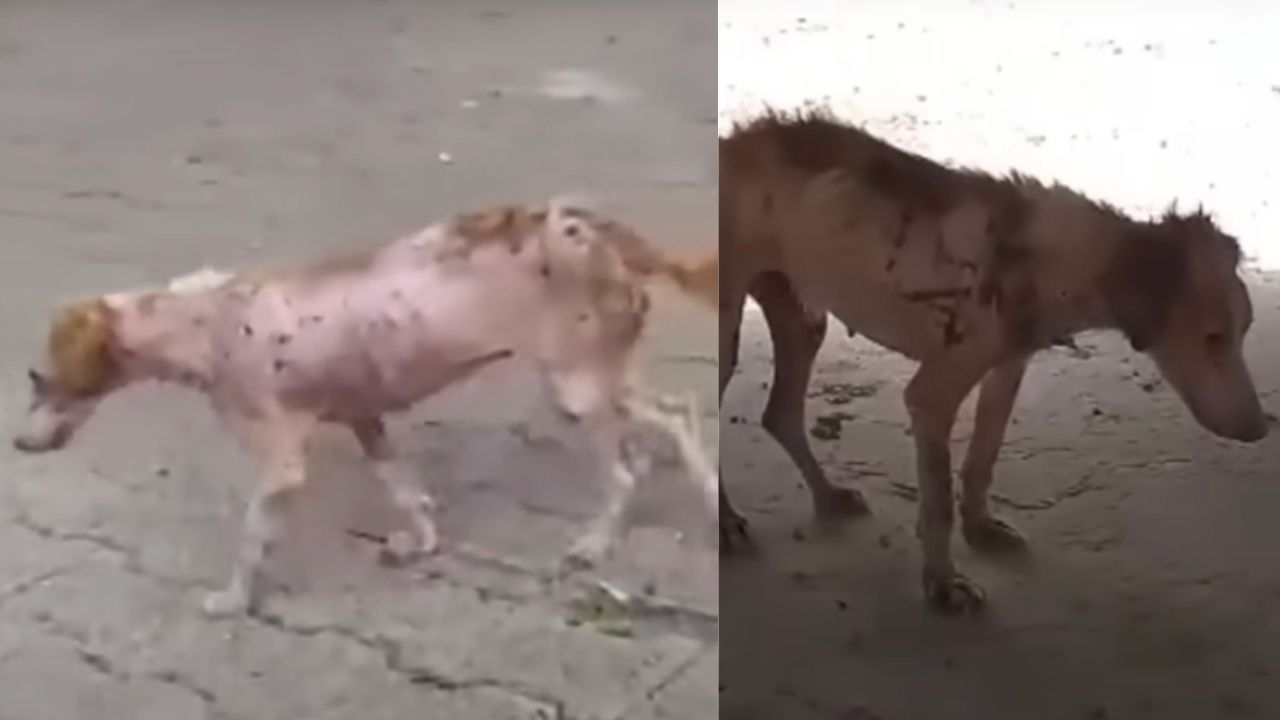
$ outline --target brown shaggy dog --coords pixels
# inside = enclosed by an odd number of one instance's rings
[[[833,487],[815,460],[804,431],[804,394],[829,313],[849,329],[921,363],[905,394],[916,446],[920,491],[918,531],[923,547],[925,593],[934,604],[951,609],[978,606],[983,591],[956,570],[949,547],[953,524],[952,465],[948,443],[959,406],[975,386],[980,386],[975,429],[961,470],[963,535],[976,548],[1021,548],[1024,539],[1010,524],[991,513],[987,498],[999,449],[1028,359],[1054,341],[1088,329],[1114,328],[1124,332],[1136,350],[1148,353],[1199,423],[1217,435],[1247,442],[1263,438],[1268,428],[1241,351],[1252,317],[1251,301],[1237,270],[1241,255],[1236,242],[1201,212],[1140,222],[1059,185],[1047,186],[1019,174],[1000,179],[974,171],[950,169],[887,144],[823,112],[769,113],[735,129],[720,143],[721,393],[733,373],[743,301],[749,294],[761,305],[773,340],[776,374],[762,423],[800,468],[820,516],[864,513],[865,501],[856,490]],[[746,528],[721,491],[722,542],[727,545]]]

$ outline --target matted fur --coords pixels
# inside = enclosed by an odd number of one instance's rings
[[[1266,425],[1241,349],[1253,314],[1239,271],[1240,246],[1201,210],[1141,221],[1059,184],[1046,184],[1016,172],[1001,178],[977,170],[949,168],[885,142],[823,110],[767,113],[737,125],[720,143],[721,393],[733,375],[743,300],[750,294],[763,308],[775,349],[775,376],[763,424],[795,462],[809,486],[820,517],[865,512],[865,500],[856,490],[832,486],[812,454],[804,428],[804,393],[829,312],[849,329],[921,363],[906,391],[921,483],[920,521],[927,595],[944,607],[980,602],[982,591],[955,570],[949,546],[953,517],[949,436],[960,404],[975,385],[981,385],[973,436],[960,473],[964,488],[961,510],[966,540],[984,549],[1021,547],[1022,538],[1008,523],[992,515],[986,501],[995,462],[1027,362],[1035,352],[1083,330],[1112,328],[1122,331],[1136,350],[1148,352],[1198,421],[1215,434],[1250,442],[1266,434]],[[745,533],[745,525],[721,491],[723,541]]]

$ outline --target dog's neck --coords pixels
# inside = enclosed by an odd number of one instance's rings
[[[109,297],[108,301],[116,311],[117,322],[112,351],[120,373],[120,385],[149,380],[172,382],[203,390],[207,388],[212,378],[211,346],[209,333],[214,301],[210,292],[178,293],[160,290],[124,294]]]
[[[1091,330],[1117,329],[1118,324],[1113,311],[1110,273],[1125,244],[1139,224],[1108,208],[1061,188],[1045,188],[1026,239],[1035,258],[1034,283],[1047,337],[1065,336]]]

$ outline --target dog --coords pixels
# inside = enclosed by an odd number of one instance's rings
[[[1201,426],[1222,437],[1248,443],[1262,439],[1269,429],[1241,349],[1254,312],[1239,271],[1239,244],[1200,210],[1141,222],[1058,184],[1046,185],[1018,173],[1000,179],[975,170],[951,169],[895,147],[821,110],[768,111],[735,126],[720,142],[720,396],[733,375],[744,299],[754,297],[766,319],[775,353],[774,379],[761,423],[800,469],[820,519],[866,513],[866,499],[854,489],[833,486],[815,459],[803,429],[805,392],[830,313],[855,332],[920,363],[903,394],[914,437],[920,493],[917,532],[922,544],[924,595],[934,606],[951,611],[981,607],[985,592],[956,569],[949,544],[953,526],[952,466],[948,442],[960,405],[975,386],[980,386],[974,429],[960,472],[962,533],[969,544],[983,550],[1019,550],[1026,542],[1017,529],[990,511],[988,496],[995,463],[1028,360],[1039,350],[1089,329],[1119,329],[1137,351],[1147,353]],[[721,547],[747,540],[746,525],[720,489]]]
[[[651,303],[646,283],[664,277],[710,307],[717,297],[717,260],[683,263],[668,258],[633,230],[580,203],[556,200],[544,204],[507,206],[461,214],[389,243],[329,256],[307,265],[234,274],[205,269],[156,288],[108,294],[72,302],[54,314],[44,364],[29,371],[33,397],[15,447],[30,454],[63,448],[105,396],[143,380],[167,381],[202,391],[260,468],[262,482],[248,504],[230,581],[204,598],[204,610],[214,617],[254,611],[260,598],[259,574],[280,533],[282,510],[305,482],[304,457],[308,437],[321,422],[347,425],[397,506],[412,519],[413,532],[392,533],[384,550],[400,561],[435,551],[438,544],[430,499],[415,480],[398,471],[397,453],[382,419],[501,361],[519,356],[536,364],[559,411],[588,429],[611,477],[605,508],[588,524],[566,558],[574,568],[592,564],[610,552],[636,480],[631,436],[647,425],[672,439],[714,517],[716,474],[703,456],[692,402],[648,390],[637,378],[634,353]]]

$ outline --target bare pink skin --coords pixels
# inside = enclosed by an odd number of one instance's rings
[[[429,512],[433,504],[413,478],[402,472],[382,420],[500,360],[520,356],[540,366],[555,403],[564,413],[582,421],[595,440],[612,480],[608,503],[570,552],[574,563],[589,564],[607,553],[616,539],[636,475],[620,447],[638,423],[665,431],[680,449],[714,516],[714,475],[702,454],[691,406],[638,390],[633,377],[633,351],[647,303],[618,302],[643,292],[612,251],[596,240],[591,218],[553,203],[539,232],[516,247],[503,243],[480,243],[459,252],[459,236],[444,222],[376,249],[366,259],[334,269],[302,271],[260,277],[207,275],[178,281],[170,289],[106,295],[115,318],[110,351],[117,372],[108,386],[92,397],[69,397],[44,372],[32,371],[35,398],[16,446],[29,453],[61,448],[89,416],[101,396],[140,380],[157,379],[180,383],[207,393],[220,415],[261,467],[264,481],[246,512],[242,541],[229,583],[204,601],[209,614],[242,613],[256,602],[256,578],[279,533],[281,509],[304,482],[304,455],[309,434],[322,421],[348,425],[399,507],[412,516],[414,531],[389,537],[387,549],[400,558],[436,550],[437,535]]]

